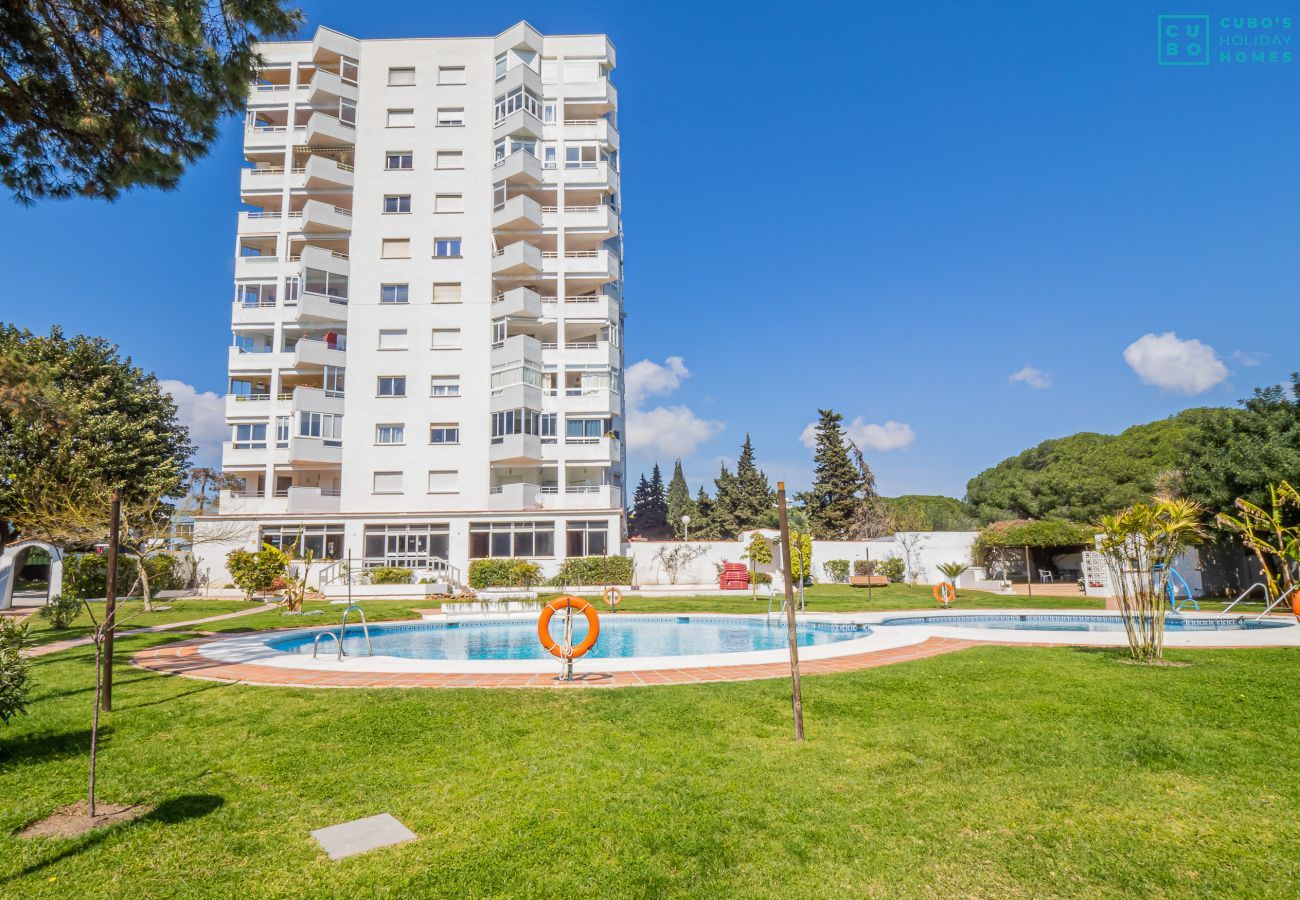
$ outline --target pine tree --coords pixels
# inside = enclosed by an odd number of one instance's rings
[[[763,526],[768,515],[773,507],[775,499],[766,475],[756,466],[754,450],[748,432],[737,463],[736,476],[736,494],[735,525],[737,533]]]
[[[629,536],[645,537],[648,525],[653,517],[650,511],[650,486],[643,472],[640,478],[633,495],[632,509],[629,515],[628,528]]]
[[[860,496],[849,536],[853,540],[869,540],[895,532],[895,518],[877,491],[875,477],[859,447],[850,440],[849,447],[859,474]]]
[[[659,465],[655,463],[653,467],[650,481],[648,487],[648,508],[650,519],[647,529],[647,533],[662,537],[667,535],[670,531],[668,524],[668,505],[666,491]]]
[[[680,458],[675,461],[673,474],[667,489],[667,523],[677,537],[683,536],[681,519],[683,515],[691,515],[694,520],[693,505],[688,485],[684,476]]]
[[[714,520],[714,502],[701,485],[693,502],[694,509],[692,513],[691,534],[698,540],[718,539],[719,535]]]
[[[841,425],[843,417],[831,410],[819,410],[820,419],[816,427],[815,471],[813,487],[801,497],[808,514],[813,535],[821,540],[843,540],[851,533],[861,500],[862,475],[850,459]]]
[[[739,534],[737,515],[741,504],[739,494],[739,483],[723,462],[720,468],[720,473],[715,482],[716,493],[712,505],[710,521],[715,532],[721,539],[733,539]]]

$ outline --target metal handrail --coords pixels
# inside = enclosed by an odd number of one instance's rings
[[[356,610],[359,614],[367,647],[368,655],[373,656],[373,649],[364,612],[360,605],[352,604],[347,607],[343,614],[342,621],[339,632],[340,653],[346,653],[343,650],[343,639],[346,627],[348,615],[352,610]]]
[[[1271,603],[1267,607],[1264,611],[1256,617],[1256,622],[1262,619],[1267,615],[1277,606],[1283,602],[1286,598],[1300,590],[1300,585],[1297,585],[1282,593]]]
[[[313,659],[317,658],[318,645],[322,637],[328,637],[333,638],[338,646],[338,653],[337,660],[341,661],[343,657],[344,653],[341,641],[337,635],[330,631],[322,631],[316,635],[313,645]]]
[[[1265,598],[1267,601],[1268,593],[1267,586],[1261,582],[1256,582],[1249,587],[1234,599],[1225,609],[1220,612],[1218,617],[1220,618],[1227,614],[1233,607],[1242,601],[1257,588],[1264,588],[1265,592]]]

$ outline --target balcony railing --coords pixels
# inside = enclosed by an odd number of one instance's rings
[[[260,212],[248,212],[244,214],[245,218],[251,220],[276,219],[294,219],[302,217],[302,213],[289,211],[264,211]]]
[[[270,400],[270,393],[250,393],[248,394],[239,394],[233,395],[236,402],[253,402]]]

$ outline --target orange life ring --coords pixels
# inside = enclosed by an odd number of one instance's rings
[[[947,582],[941,582],[933,586],[932,592],[934,597],[941,605],[946,607],[951,605],[956,595],[955,587]]]
[[[620,604],[623,596],[620,590],[616,587],[611,586],[606,588],[602,595],[605,602],[612,608]]]
[[[600,628],[599,621],[595,608],[585,599],[570,595],[566,595],[554,599],[547,604],[538,620],[537,630],[542,647],[549,653],[559,659],[573,659],[585,655],[597,642]],[[551,637],[549,630],[549,623],[556,612],[570,608],[585,615],[588,623],[587,635],[582,642],[570,648],[567,654],[562,646]]]

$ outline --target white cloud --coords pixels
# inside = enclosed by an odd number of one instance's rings
[[[1261,365],[1268,357],[1268,353],[1254,352],[1249,352],[1238,350],[1233,352],[1232,359],[1244,366],[1253,367]]]
[[[1159,335],[1147,333],[1125,349],[1123,355],[1126,362],[1144,383],[1188,395],[1203,393],[1226,379],[1229,372],[1212,347],[1194,339],[1180,340],[1174,332],[1167,332]]]
[[[889,420],[882,424],[865,423],[860,416],[855,418],[844,428],[845,438],[864,450],[885,451],[904,448],[915,440],[915,433],[911,426],[905,423]],[[800,442],[811,450],[816,447],[816,423],[809,423],[801,433]]]
[[[1022,382],[1031,388],[1039,390],[1048,388],[1051,384],[1051,377],[1046,373],[1030,365],[1026,365],[1020,370],[1008,377],[1011,383]]]
[[[662,365],[647,359],[638,362],[627,368],[625,375],[627,406],[627,445],[629,452],[641,455],[668,458],[685,457],[694,453],[697,448],[722,430],[724,423],[703,419],[687,406],[679,405],[644,408],[645,400],[651,396],[668,394],[676,390],[690,375],[682,357],[670,356]]]
[[[225,418],[225,402],[223,397],[211,391],[198,391],[192,386],[179,380],[166,379],[158,381],[160,388],[171,396],[178,409],[178,421],[189,429],[190,441],[196,446],[195,463],[213,466],[220,464],[221,444],[227,439],[228,429]]]

